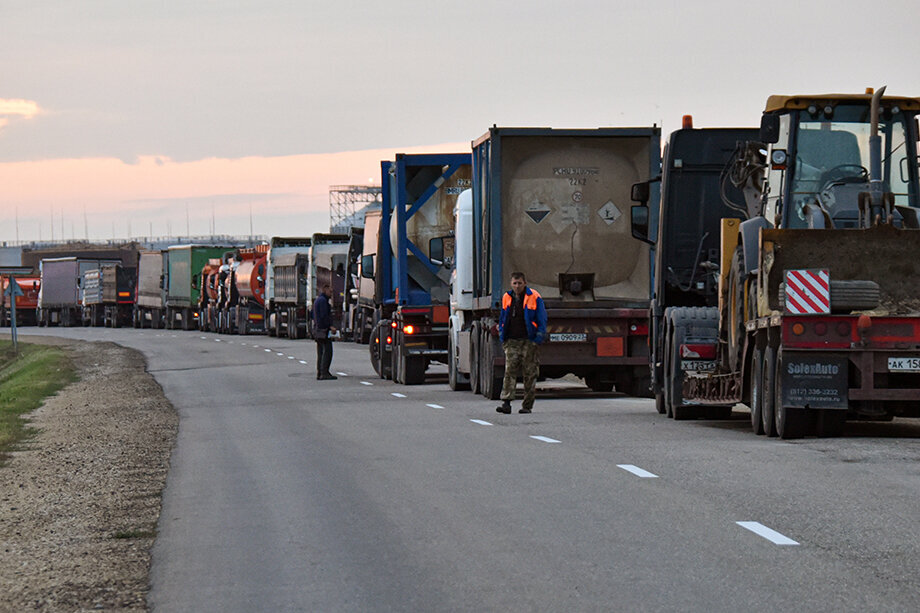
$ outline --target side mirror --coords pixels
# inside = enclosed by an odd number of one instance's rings
[[[772,144],[777,143],[779,139],[780,119],[778,115],[772,114],[764,114],[761,119],[760,134],[760,141],[766,144]]]
[[[631,200],[635,202],[647,203],[650,196],[649,182],[634,183],[631,188]],[[633,207],[634,210],[637,207]]]
[[[362,278],[373,279],[375,278],[374,261],[374,255],[368,255],[362,256],[361,263],[361,274]]]
[[[651,244],[654,244],[649,238],[649,208],[645,205],[633,205],[630,210],[631,224],[631,232],[633,237],[641,241]]]

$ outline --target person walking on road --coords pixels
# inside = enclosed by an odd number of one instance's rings
[[[535,397],[535,385],[539,370],[537,348],[543,341],[546,333],[547,315],[543,300],[539,293],[526,286],[526,278],[523,272],[512,272],[511,277],[511,290],[503,295],[499,329],[499,334],[505,354],[505,368],[501,396],[502,404],[495,409],[498,413],[511,414],[511,403],[515,395],[517,375],[522,375],[524,383],[524,396],[522,406],[518,413],[527,414],[532,413]]]
[[[330,373],[333,351],[333,343],[329,333],[335,333],[336,329],[332,324],[332,312],[330,300],[332,296],[332,291],[330,285],[324,284],[321,292],[314,302],[312,312],[314,337],[317,348],[317,380],[333,380],[338,378]]]

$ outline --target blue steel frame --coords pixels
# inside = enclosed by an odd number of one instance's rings
[[[397,154],[395,162],[381,161],[382,209],[378,256],[382,260],[384,255],[388,261],[379,263],[382,274],[381,281],[385,290],[383,303],[409,305],[408,256],[409,251],[434,274],[438,273],[439,267],[431,262],[419,247],[407,239],[407,223],[432,197],[445,181],[449,180],[461,167],[471,165],[471,154]],[[408,199],[407,186],[409,170],[420,166],[432,166],[442,168],[441,173],[407,209]],[[397,241],[394,259],[389,230],[395,210],[397,225]]]
[[[585,129],[521,128],[502,128],[494,126],[473,143],[473,216],[474,236],[479,249],[474,249],[474,254],[481,254],[481,262],[474,261],[474,299],[490,297],[491,309],[499,309],[503,291],[501,238],[502,234],[501,199],[502,173],[502,137],[529,137],[566,136],[601,137],[631,137],[648,138],[651,142],[649,149],[649,169],[647,179],[659,176],[661,167],[660,128],[656,126],[647,128],[607,128]],[[657,223],[660,193],[658,184],[653,184],[649,202],[650,214],[650,223]],[[488,225],[483,227],[483,198],[489,198],[484,204],[488,214]],[[650,254],[650,270],[654,270],[654,250]],[[651,277],[648,289],[652,288]]]

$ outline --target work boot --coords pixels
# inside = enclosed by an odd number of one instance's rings
[[[324,374],[324,379],[329,380],[336,380],[339,378],[336,376],[328,372]]]
[[[496,412],[506,414],[511,414],[512,410],[510,401],[504,400],[500,406],[496,408]]]
[[[528,414],[532,413],[532,409],[528,408],[522,408],[519,410],[519,414]]]

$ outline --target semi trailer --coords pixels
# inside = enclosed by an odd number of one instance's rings
[[[627,213],[632,184],[657,175],[660,167],[660,129],[656,127],[584,129],[518,128],[493,127],[473,143],[473,183],[471,192],[461,200],[457,213],[456,274],[452,289],[449,343],[449,381],[452,389],[469,388],[493,400],[499,398],[505,361],[497,333],[502,296],[508,290],[511,272],[524,272],[528,285],[542,295],[548,314],[547,339],[539,348],[540,377],[556,378],[571,374],[581,377],[592,390],[605,392],[613,389],[633,395],[649,395],[648,349],[647,344],[651,258],[649,246],[631,235]]]
[[[309,306],[308,281],[310,269],[310,249],[312,242],[312,237],[272,237],[267,260],[267,295],[268,331],[270,335],[295,339],[306,338],[309,331]]]

